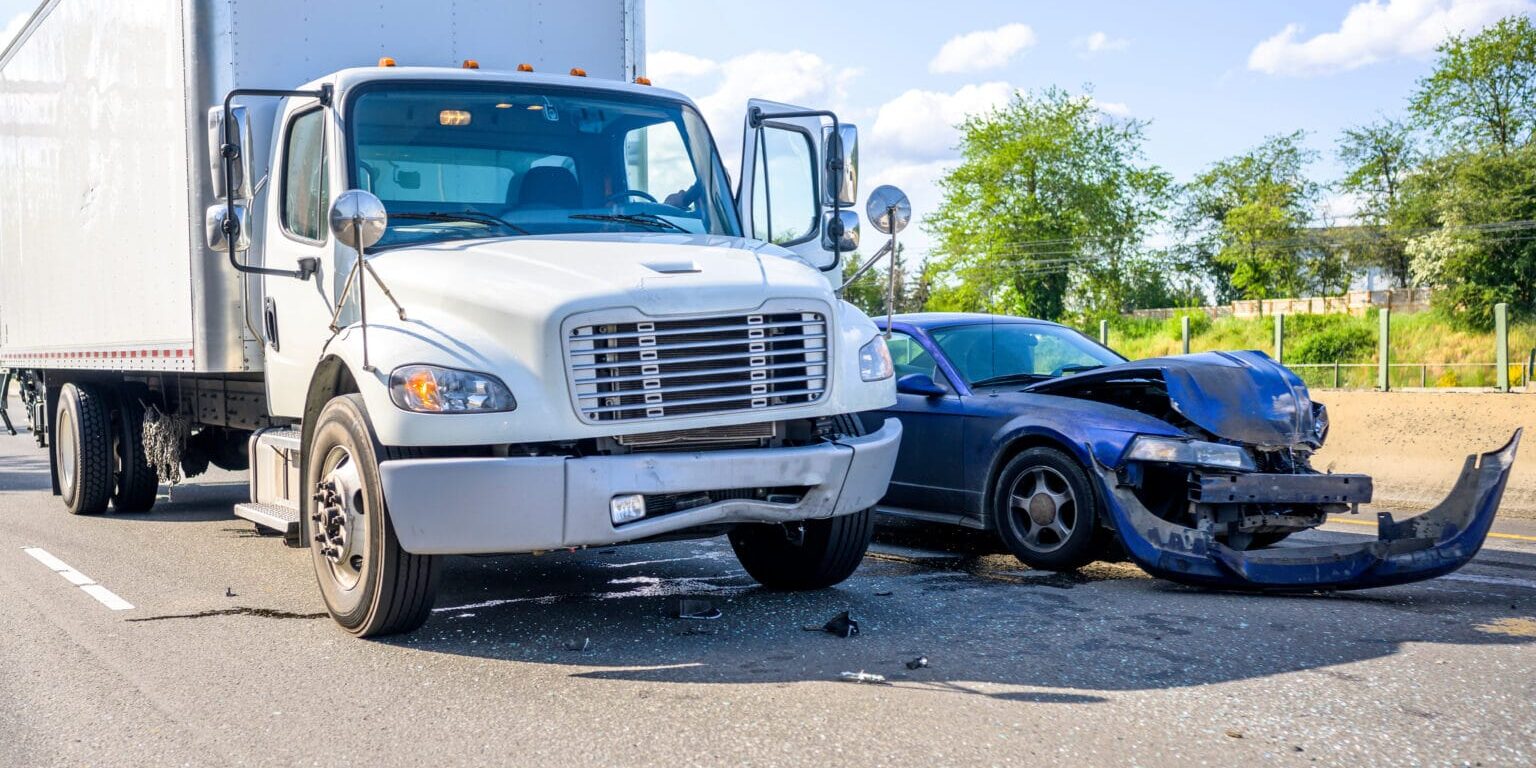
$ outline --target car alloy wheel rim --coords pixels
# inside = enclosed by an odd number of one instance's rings
[[[344,590],[351,590],[360,582],[365,564],[365,553],[368,536],[368,518],[363,507],[363,488],[357,462],[350,451],[343,446],[335,446],[328,453],[321,469],[322,480],[317,484],[315,496],[317,511],[311,517],[314,544],[327,562],[337,584]]]
[[[1034,466],[1026,470],[1015,480],[1009,496],[1009,522],[1015,534],[1030,550],[1043,553],[1059,549],[1073,532],[1077,518],[1077,505],[1074,492],[1064,476],[1055,469],[1044,466]]]

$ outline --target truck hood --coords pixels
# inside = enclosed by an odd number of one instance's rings
[[[1199,428],[1219,438],[1260,447],[1320,447],[1321,439],[1316,413],[1305,384],[1295,374],[1260,351],[1210,352],[1134,361],[1030,385],[1025,391],[1095,400],[1138,410],[1164,419],[1170,409]]]
[[[780,248],[743,238],[680,234],[604,234],[523,237],[453,242],[388,250],[371,256],[369,260],[410,312],[412,301],[473,303],[556,313],[579,309],[592,298],[611,307],[615,297],[649,315],[744,310],[760,305],[770,284],[776,296],[789,295],[830,299],[830,286],[816,270]]]

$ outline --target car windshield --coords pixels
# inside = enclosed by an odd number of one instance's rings
[[[372,88],[357,95],[348,112],[352,186],[377,194],[389,214],[388,229],[376,247],[487,237],[600,232],[680,232],[736,236],[740,233],[725,174],[703,120],[693,108],[672,99],[591,90],[497,84],[457,86],[415,84]]]
[[[930,334],[959,374],[971,386],[998,386],[1028,383],[1124,362],[1120,356],[1073,330],[1058,326],[1034,323],[981,323],[935,329]]]

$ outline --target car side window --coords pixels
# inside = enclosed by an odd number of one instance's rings
[[[935,358],[913,337],[900,331],[893,331],[888,341],[888,347],[891,354],[897,378],[915,373],[929,376],[941,387],[949,391],[950,387],[944,374],[938,368]]]
[[[324,110],[316,109],[301,114],[290,122],[284,148],[283,196],[281,217],[284,228],[294,236],[314,241],[324,241],[329,204],[328,184],[324,145]]]

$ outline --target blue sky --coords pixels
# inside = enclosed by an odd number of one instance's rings
[[[1339,174],[1331,152],[1341,130],[1385,114],[1399,114],[1416,80],[1428,72],[1434,45],[1452,31],[1473,31],[1505,15],[1536,11],[1534,0],[1368,0],[1364,2],[1243,2],[1200,0],[1155,3],[1095,0],[1026,3],[989,0],[860,3],[799,0],[649,0],[646,7],[649,73],[659,85],[683,91],[699,102],[726,155],[739,155],[739,132],[746,98],[760,96],[836,110],[861,128],[862,194],[887,181],[908,190],[920,217],[939,202],[933,182],[954,159],[952,124],[1007,97],[1013,90],[1057,86],[1091,93],[1112,114],[1148,120],[1146,155],[1182,180],[1220,158],[1242,151],[1270,135],[1304,128],[1323,157],[1313,171],[1322,180]],[[36,0],[0,0],[0,22],[12,27],[36,5]],[[922,254],[927,243],[916,227],[908,230],[909,247]],[[1348,216],[1349,200],[1334,200],[1333,215]]]

